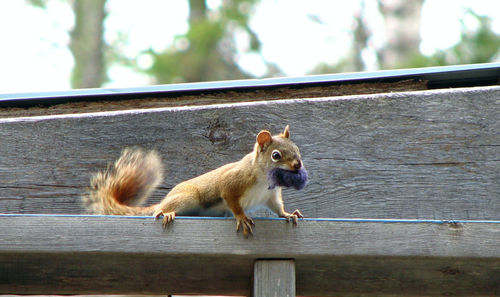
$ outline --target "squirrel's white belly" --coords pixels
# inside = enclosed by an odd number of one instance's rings
[[[260,180],[253,186],[248,189],[240,200],[240,204],[244,210],[249,210],[261,206],[265,206],[269,200],[273,197],[275,190],[268,190],[269,186],[267,180],[263,179],[265,180]]]

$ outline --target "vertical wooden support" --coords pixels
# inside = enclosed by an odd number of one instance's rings
[[[295,289],[295,267],[294,260],[257,260],[254,265],[253,297],[272,297],[276,296],[295,297],[296,292]]]

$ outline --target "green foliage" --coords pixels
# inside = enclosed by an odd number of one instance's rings
[[[400,66],[405,68],[410,67],[417,67],[440,66],[459,64],[463,64],[486,63],[491,62],[500,55],[500,35],[495,33],[491,27],[491,19],[487,16],[479,15],[471,10],[467,10],[467,14],[475,19],[479,27],[475,30],[468,29],[462,20],[461,22],[461,41],[450,48],[439,51],[430,56],[426,56],[419,54],[409,58],[408,63]]]
[[[225,1],[221,9],[222,22],[226,27],[230,26],[234,22],[237,26],[245,31],[248,35],[250,39],[250,51],[259,51],[261,47],[261,44],[256,34],[249,26],[249,21],[252,10],[259,0],[234,0],[232,1]]]
[[[495,33],[492,29],[490,17],[478,14],[469,9],[464,16],[461,22],[461,37],[459,42],[448,49],[440,50],[429,56],[424,55],[419,52],[407,58],[405,62],[396,66],[396,68],[413,68],[462,64],[486,63],[492,62],[496,59],[500,58],[500,34]],[[355,56],[356,51],[352,50],[347,55],[334,64],[320,63],[309,73],[314,74],[357,71],[363,70],[361,69],[356,69]],[[463,20],[467,17],[472,17],[477,23],[477,27],[473,29],[466,26]],[[357,21],[356,31],[361,23]]]
[[[47,5],[47,1],[49,0],[26,0],[27,2],[28,3],[33,6],[38,8],[45,9]]]
[[[470,10],[467,12],[474,17],[479,22],[479,28],[475,32],[468,30],[462,22],[462,27],[461,42],[452,48],[454,54],[458,60],[468,63],[482,63],[489,62],[499,54],[500,44],[500,35],[491,30],[491,21],[490,17],[479,15]]]
[[[150,53],[154,58],[154,63],[149,71],[155,76],[158,82],[163,83],[186,81],[194,81],[203,76],[213,76],[205,71],[216,71],[215,67],[220,66],[221,62],[217,49],[217,43],[221,40],[224,35],[224,29],[220,23],[215,23],[205,20],[192,25],[186,35],[177,36],[175,44],[186,44],[177,49],[173,46],[165,52],[161,53],[156,53],[150,49]]]
[[[258,0],[243,0],[223,1],[221,6],[215,11],[209,10],[203,0],[190,0],[190,10],[189,29],[187,33],[176,37],[174,44],[164,52],[156,52],[151,49],[147,52],[153,57],[153,65],[146,71],[155,77],[158,83],[187,82],[215,80],[239,79],[250,77],[238,67],[235,60],[236,52],[234,38],[238,31],[248,35],[250,42],[249,51],[260,51],[260,42],[255,34],[248,25],[249,19],[252,9]]]

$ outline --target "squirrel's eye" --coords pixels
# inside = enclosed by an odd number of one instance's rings
[[[271,155],[272,161],[276,162],[280,160],[282,158],[281,154],[278,150],[274,150]]]

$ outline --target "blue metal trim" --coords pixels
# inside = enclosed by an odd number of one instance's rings
[[[500,73],[500,63],[487,63],[485,64],[475,64],[406,69],[388,70],[369,72],[347,73],[276,78],[255,79],[205,82],[146,86],[142,87],[111,89],[102,88],[98,89],[80,89],[64,91],[28,93],[0,94],[0,107],[26,107],[40,105],[50,105],[78,101],[96,101],[104,99],[119,99],[161,96],[180,94],[236,90],[250,90],[266,88],[274,88],[291,86],[298,87],[304,87],[314,85],[334,85],[344,83],[377,82],[390,82],[407,79],[420,79],[429,81],[429,88],[463,86],[490,85],[499,83]]]
[[[500,220],[450,220],[428,219],[379,219],[347,218],[307,218],[299,220],[317,222],[337,222],[341,223],[345,222],[352,223],[416,223],[447,224],[470,223],[477,223],[500,224]],[[84,215],[62,214],[0,214],[0,219],[3,217],[53,217],[62,218],[66,217],[71,218],[110,218],[133,219],[146,219],[151,220],[152,216],[126,216],[104,215]],[[233,220],[233,217],[200,217],[178,216],[175,220]],[[258,217],[253,219],[256,220],[284,221],[287,219],[279,218],[266,218]]]

